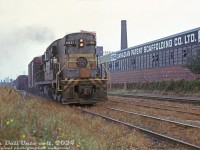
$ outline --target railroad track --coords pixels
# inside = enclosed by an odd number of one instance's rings
[[[132,101],[127,102],[115,100],[109,100],[110,102],[119,103],[133,105],[143,107],[151,108],[165,110],[169,111],[173,111],[177,112],[190,114],[195,115],[200,115],[200,113],[192,112],[185,111],[179,110],[176,109],[178,108],[174,109],[164,108],[148,105],[146,105],[138,104],[138,102],[134,103],[131,103],[135,101],[130,102]],[[163,106],[165,106],[164,104]]]
[[[157,96],[145,95],[141,95],[125,94],[112,94],[110,93],[107,95],[112,96],[126,97],[135,98],[142,98],[156,100],[161,100],[173,102],[187,103],[192,104],[196,104],[200,105],[200,98],[193,98],[185,97],[181,97],[177,98],[179,97],[165,96]]]
[[[129,111],[116,108],[112,108],[108,107],[108,109],[112,110],[126,113],[139,116],[153,119],[167,122],[182,126],[196,128],[196,129],[200,129],[200,126],[197,126],[189,124],[179,122],[170,120],[157,117],[151,116],[144,114],[142,114],[134,112]]]
[[[96,116],[100,117],[109,121],[110,121],[120,124],[136,129],[149,135],[159,140],[161,139],[165,141],[172,142],[176,144],[182,145],[188,148],[193,149],[200,149],[200,147],[196,145],[186,142],[177,139],[169,136],[166,136],[166,135],[155,132],[141,127],[133,125],[133,124],[121,121],[118,120],[107,116],[103,115],[90,111],[79,108],[75,108],[83,112]]]
[[[149,130],[138,126],[133,125],[133,124],[117,120],[118,119],[111,118],[107,116],[102,115],[97,113],[86,110],[85,110],[78,108],[77,108],[78,110],[94,115],[105,119],[108,120],[112,121],[116,123],[122,124],[129,127],[139,130],[158,139],[159,140],[161,139],[165,141],[165,140],[171,142],[178,144],[183,145],[191,149],[200,149],[200,147],[196,145],[183,141],[180,140],[172,137]],[[197,128],[199,129],[200,127],[198,127],[191,125],[184,124],[176,122],[177,123],[173,122],[171,123],[179,124],[179,125],[188,127]],[[124,112],[128,113],[128,111],[118,109],[114,108],[109,108],[107,109],[118,111]],[[136,114],[144,117],[148,117],[142,114]],[[163,120],[160,118],[155,118],[158,120]],[[147,116],[152,118],[156,119],[152,116]],[[133,112],[129,112],[129,114],[133,114]]]

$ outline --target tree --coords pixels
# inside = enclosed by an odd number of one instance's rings
[[[192,54],[187,56],[186,65],[185,65],[192,73],[196,74],[200,74],[200,50],[199,50],[194,54]]]

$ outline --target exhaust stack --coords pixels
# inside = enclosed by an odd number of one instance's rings
[[[126,20],[121,20],[121,50],[126,49],[128,47],[127,40],[127,29]]]

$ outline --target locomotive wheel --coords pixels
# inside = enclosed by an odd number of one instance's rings
[[[57,94],[57,101],[60,102],[61,100],[61,95],[59,94]]]
[[[63,103],[64,103],[64,100],[61,96],[60,102]]]
[[[57,100],[57,94],[55,92],[53,95],[53,99],[56,100]]]

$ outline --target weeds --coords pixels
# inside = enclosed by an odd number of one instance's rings
[[[81,125],[80,121],[85,118],[78,118],[75,113],[71,108],[68,108],[68,113],[66,113],[66,107],[60,105],[46,100],[41,101],[34,98],[34,96],[24,100],[20,93],[8,87],[0,87],[0,119],[0,143],[9,147],[13,148],[11,143],[18,142],[17,145],[21,145],[32,142],[31,146],[35,146],[34,143],[41,148],[45,149],[55,147],[59,148],[62,146],[67,146],[71,149],[93,149],[99,145],[104,145],[97,142],[97,139],[90,137],[85,136],[79,129]],[[76,122],[75,126],[72,124]],[[71,142],[71,144],[68,143]]]
[[[141,139],[138,137],[134,137],[137,135],[130,134],[127,139],[121,138],[119,143],[119,139],[124,133],[124,129],[120,126],[109,123],[102,119],[83,114],[69,106],[65,106],[54,102],[31,95],[25,98],[18,92],[11,88],[7,87],[0,87],[0,148],[5,145],[13,149],[17,146],[23,148],[20,146],[31,147],[38,147],[41,149],[46,149],[55,148],[59,149],[64,148],[64,149],[81,150],[111,150],[115,149],[120,150],[129,148],[132,149],[136,147],[140,147],[146,149],[144,143],[140,143],[136,140],[133,141],[132,139]]]
[[[144,82],[140,82],[124,83],[112,83],[111,88],[108,92],[115,93],[123,94],[128,93],[160,93],[164,94],[171,93],[169,94],[187,95],[195,95],[199,96],[200,94],[200,80],[188,81],[183,79],[181,80],[175,80],[161,81],[157,81],[147,82],[149,81]]]

